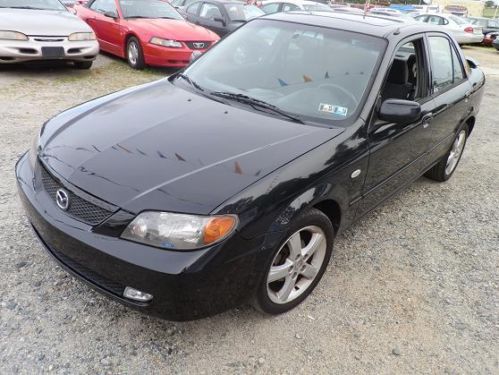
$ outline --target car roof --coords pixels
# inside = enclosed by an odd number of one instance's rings
[[[311,11],[313,12],[298,11],[293,12],[275,13],[260,17],[262,19],[269,19],[292,22],[328,27],[386,38],[390,35],[412,34],[419,32],[429,32],[434,31],[439,32],[443,32],[442,28],[420,22],[386,16],[364,14],[346,13],[324,12]]]

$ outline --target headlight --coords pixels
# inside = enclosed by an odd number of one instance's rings
[[[180,48],[182,47],[182,43],[178,42],[179,41],[164,39],[156,37],[153,37],[150,41],[151,44],[159,45],[161,46],[175,48]]]
[[[0,31],[0,40],[28,40],[28,37],[24,34],[19,32],[13,31]]]
[[[192,215],[161,212],[148,211],[140,214],[131,222],[122,234],[121,237],[125,239],[153,246],[178,250],[191,250],[214,244],[229,236],[235,229],[237,225],[237,217],[233,215],[207,216]]]
[[[84,41],[95,40],[96,38],[95,33],[93,32],[76,32],[78,33],[73,33],[69,35],[68,40],[71,41]]]

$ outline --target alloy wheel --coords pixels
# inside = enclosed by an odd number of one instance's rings
[[[129,62],[133,65],[136,65],[139,57],[139,49],[137,44],[133,41],[131,41],[128,46],[128,58]]]
[[[319,273],[325,259],[327,247],[327,243],[325,234],[322,229],[317,226],[307,226],[297,231],[287,239],[276,254],[272,262],[271,267],[267,276],[267,292],[271,301],[278,304],[285,304],[294,300],[304,293],[312,284]]]
[[[450,175],[456,167],[459,161],[465,145],[466,132],[463,128],[459,133],[454,142],[446,163],[445,171],[446,175]]]

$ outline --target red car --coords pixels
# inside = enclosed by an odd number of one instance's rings
[[[194,51],[204,52],[220,39],[217,34],[202,27],[189,23],[168,3],[160,0],[90,0],[83,6],[76,6],[77,14],[92,27],[98,39],[101,50],[126,59],[132,68],[141,69],[146,65],[169,67],[182,67],[188,64]]]

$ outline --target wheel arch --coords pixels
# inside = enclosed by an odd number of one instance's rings
[[[470,116],[465,122],[467,124],[468,128],[468,137],[472,132],[473,130],[475,125],[476,119],[474,116]]]
[[[342,213],[341,208],[337,201],[333,199],[325,199],[311,206],[312,207],[317,209],[324,213],[329,219],[333,225],[335,232],[337,233],[341,225]]]

